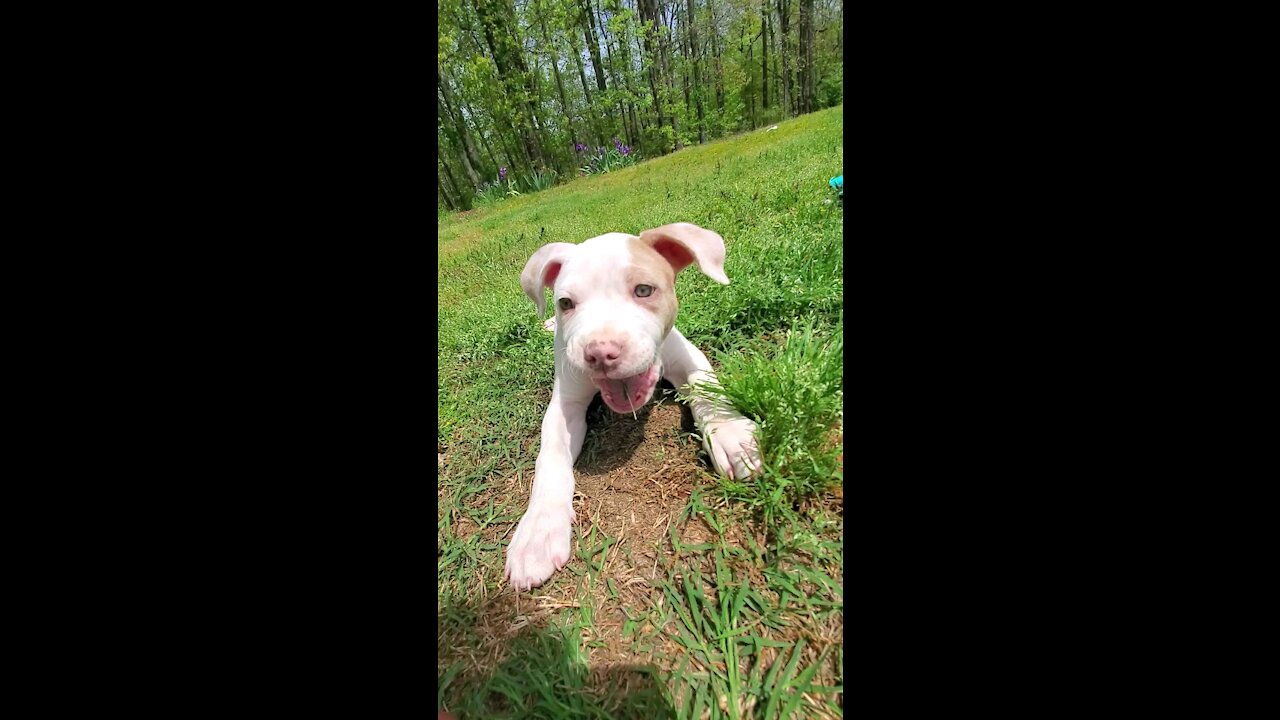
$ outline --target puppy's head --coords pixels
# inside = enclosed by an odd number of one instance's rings
[[[676,313],[675,278],[678,272],[695,262],[705,275],[722,284],[730,283],[724,272],[725,246],[719,234],[688,223],[675,223],[634,235],[612,232],[578,244],[552,243],[541,247],[527,263],[521,276],[522,288],[538,307],[540,317],[545,314],[545,288],[552,287],[558,339],[570,369],[592,378],[607,406],[619,413],[629,413],[648,402],[661,375],[660,347],[673,326]]]

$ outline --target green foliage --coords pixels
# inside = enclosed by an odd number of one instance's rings
[[[486,182],[477,191],[475,197],[474,205],[478,207],[491,205],[503,199],[505,196],[504,190],[500,184],[495,182],[491,184]]]
[[[792,520],[803,502],[815,500],[843,480],[837,456],[842,454],[842,443],[836,442],[842,432],[843,385],[843,329],[841,320],[832,328],[823,320],[811,315],[789,331],[782,347],[753,354],[724,354],[717,384],[698,386],[697,393],[722,395],[747,416],[756,419],[764,472],[745,480],[721,479],[720,484],[726,497],[748,504],[775,533],[781,522]]]
[[[675,143],[675,134],[669,124],[665,124],[661,126],[651,126],[644,129],[644,140],[647,146],[657,148],[656,154],[660,155],[668,153],[674,149]]]
[[[528,176],[525,183],[527,191],[534,192],[545,190],[553,186],[555,182],[557,175],[556,171],[552,169],[543,169]]]
[[[822,107],[831,107],[841,103],[843,100],[843,79],[842,74],[833,74],[823,76],[818,86],[817,91]]]

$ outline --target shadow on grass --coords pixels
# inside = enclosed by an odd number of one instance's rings
[[[679,404],[682,415],[681,430],[686,433],[695,431],[696,425],[687,403],[677,402],[675,388],[668,380],[660,379],[651,402],[637,411],[635,416],[615,413],[605,405],[598,394],[593,398],[586,412],[588,431],[582,450],[574,466],[576,471],[592,473],[606,473],[627,464],[644,441],[652,410],[658,402]]]
[[[675,719],[676,715],[669,688],[656,666],[625,662],[589,664],[580,623],[592,628],[592,619],[561,603],[547,603],[538,590],[516,596],[508,588],[490,586],[487,600],[476,597],[484,591],[478,586],[469,586],[467,598],[443,599],[438,619],[438,711],[448,711],[456,720],[526,718]],[[644,458],[636,456],[648,433],[667,432],[649,425],[656,401],[680,406],[681,430],[689,433],[695,426],[688,405],[676,401],[674,388],[663,379],[653,401],[633,416],[613,413],[597,397],[587,411],[588,435],[574,472],[602,474]],[[624,659],[607,647],[602,654]]]
[[[504,594],[482,607],[446,607],[438,617],[438,711],[447,711],[459,720],[534,718],[564,718],[675,719],[675,714],[668,690],[654,666],[624,665],[590,668],[581,654],[579,632],[572,627],[524,625],[513,630],[512,620],[520,617],[510,594]],[[521,603],[533,603],[526,597]]]

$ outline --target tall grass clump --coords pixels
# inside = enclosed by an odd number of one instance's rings
[[[530,192],[538,192],[552,187],[555,183],[557,175],[556,171],[552,169],[542,169],[531,174],[525,181],[526,189]]]
[[[728,499],[747,504],[762,519],[767,530],[775,531],[809,500],[814,500],[842,481],[843,427],[843,320],[824,328],[811,317],[790,330],[785,342],[774,352],[724,355],[718,383],[698,385],[694,393],[721,394],[757,425],[763,471],[745,480],[720,478],[720,489]]]

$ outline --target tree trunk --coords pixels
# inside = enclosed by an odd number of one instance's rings
[[[588,145],[593,140],[598,143],[603,142],[603,135],[600,129],[597,115],[594,110],[594,102],[590,86],[585,74],[585,69],[581,56],[582,49],[578,42],[576,33],[570,30],[567,34],[576,69],[582,86],[587,109],[584,112],[584,116],[589,124],[591,131],[591,138],[586,138]]]
[[[692,64],[693,88],[693,93],[696,105],[698,123],[699,143],[703,145],[706,141],[706,127],[702,97],[700,70],[698,59],[698,43],[694,18],[693,0],[686,0],[688,14],[686,20],[687,34],[689,45],[689,57]]]
[[[442,201],[446,208],[455,212],[458,208],[453,198],[448,195],[445,190],[445,183],[442,173],[438,168],[438,182],[437,186],[438,192],[438,198]]]
[[[591,11],[590,17],[594,24],[593,29],[594,36],[601,47],[609,50],[608,61],[604,63],[605,72],[612,77],[612,85],[614,89],[615,99],[612,108],[616,110],[621,127],[621,133],[624,139],[630,142],[630,132],[627,113],[624,100],[619,96],[626,83],[619,81],[617,66],[618,58],[615,43],[610,43],[611,37],[603,21],[603,3],[599,8],[590,0],[586,1]],[[609,130],[611,139],[616,137],[617,127],[610,116],[610,126]]]
[[[580,78],[586,102],[590,106],[592,103],[592,97],[590,87],[585,76],[585,70],[581,58],[581,50],[576,41],[576,36],[570,34],[570,46]]]
[[[488,157],[492,164],[491,168],[497,168],[499,164],[497,156],[484,133],[477,123],[477,134],[481,148],[487,153]],[[471,117],[476,118],[475,112],[465,105],[463,107]]]
[[[650,30],[643,35],[643,53],[649,57],[648,78],[653,100],[657,125],[660,129],[665,123],[662,99],[659,89],[660,60],[656,48],[658,44],[653,37],[659,27],[656,10],[653,6],[656,0],[638,0],[638,9],[642,22],[649,23]],[[659,150],[664,154],[668,149],[664,144]]]
[[[483,165],[466,121],[453,97],[448,81],[443,75],[438,64],[438,88],[443,96],[444,106],[448,116],[452,121],[463,144],[464,151],[469,162],[468,168],[469,174],[473,174],[471,168],[482,169]]]
[[[756,94],[754,86],[754,75],[748,71],[748,87],[751,91],[749,95],[749,122],[751,131],[756,129]],[[746,59],[746,66],[749,70],[752,66],[754,42],[754,37],[751,42],[747,44],[745,53]],[[740,37],[740,49],[745,38],[746,24],[741,27],[742,33],[742,37]]]
[[[438,113],[440,120],[440,126],[447,136],[454,141],[454,145],[461,147],[462,143],[458,137],[458,133],[449,127],[449,123],[444,122],[449,115],[438,94]],[[466,151],[460,153],[460,157],[465,171],[468,177],[471,181],[472,188],[478,188],[481,181],[479,176],[469,160]]]
[[[538,81],[540,74],[530,72],[523,53],[524,44],[520,36],[520,27],[516,10],[512,0],[502,0],[510,21],[507,26],[510,44],[509,50],[523,88],[528,94],[522,96],[520,106],[526,117],[526,144],[530,145],[537,164],[544,168],[552,164],[548,160],[545,149],[545,134],[539,108],[542,95]],[[535,70],[537,59],[535,55]]]
[[[805,0],[809,7],[807,59],[808,76],[806,80],[807,88],[807,112],[813,112],[817,106],[816,91],[817,63],[816,28],[814,9],[814,0]]]
[[[452,192],[458,207],[462,209],[470,209],[471,205],[470,200],[470,194],[464,193],[460,190],[460,185],[456,180],[452,171],[451,171],[443,153],[440,153],[440,166],[443,171],[443,177],[447,182],[446,187]]]
[[[521,139],[523,147],[523,157],[527,162],[527,169],[531,172],[542,159],[540,144],[538,140],[531,98],[526,94],[532,83],[510,26],[515,17],[514,9],[507,0],[475,0],[475,5],[485,38],[495,64],[499,79],[508,97],[512,99],[515,117],[507,118]]]
[[[798,108],[801,113],[811,112],[810,88],[809,75],[811,67],[810,27],[812,18],[812,0],[799,0],[798,66],[799,70],[799,95]]]
[[[514,169],[514,165],[522,159],[523,151],[523,145],[507,133],[499,133],[498,138],[502,148],[503,153],[509,162],[513,167],[508,168],[509,171]],[[495,183],[499,178],[495,177]]]
[[[440,99],[440,95],[435,95],[435,110],[439,117],[439,127],[449,139],[453,141],[453,146],[460,150],[457,157],[462,159],[462,168],[466,170],[467,177],[471,179],[471,188],[480,188],[480,178],[471,162],[467,157],[466,151],[462,149],[462,141],[458,138],[458,134],[452,123],[447,122],[449,115],[448,111]]]
[[[782,105],[784,114],[792,114],[792,95],[793,91],[788,42],[790,0],[776,0],[776,5],[780,22],[780,41],[778,51],[782,65]]]
[[[769,107],[769,48],[771,36],[770,9],[767,0],[761,0],[762,26],[762,34],[763,38],[761,71],[762,85],[762,109],[767,111]]]
[[[692,54],[688,46],[688,18],[686,14],[682,22],[684,32],[681,41],[682,48],[685,53],[686,61],[681,69],[681,75],[684,103],[684,111],[687,113],[693,106],[690,88],[690,67]]]
[[[629,122],[628,136],[630,146],[638,145],[640,138],[640,127],[636,115],[634,100],[638,96],[632,81],[632,65],[630,44],[627,38],[634,34],[629,20],[622,25],[621,36],[614,36],[614,44],[621,67],[622,85],[626,89],[628,97],[625,106],[624,116]],[[610,0],[610,10],[617,15],[621,14],[621,0]],[[619,84],[615,73],[615,88]]]
[[[580,0],[580,6],[582,13],[582,23],[584,38],[592,63],[598,89],[600,93],[608,92],[598,43],[594,31],[592,19],[593,11],[589,0]]]
[[[722,53],[723,47],[719,40],[717,35],[713,34],[714,42],[713,42],[715,65],[715,83],[717,106],[718,111],[723,111],[725,103],[725,96],[723,70]]]
[[[538,82],[541,77],[540,68],[537,54],[533,58],[533,72],[529,72],[521,54],[520,63],[523,73],[528,79],[529,96],[526,106],[533,131],[533,137],[540,164],[543,169],[553,164],[548,156],[547,145],[547,138],[549,131],[540,111],[542,95],[540,83]]]
[[[661,21],[661,31],[658,36],[662,76],[665,80],[665,87],[664,98],[673,98],[676,92],[676,80],[671,57],[674,36],[673,25],[675,19],[677,3],[673,3],[669,6],[656,0],[652,0],[655,13]],[[674,149],[678,151],[683,148],[683,143],[680,139],[678,113],[673,111],[668,115],[674,139]]]
[[[549,49],[551,64],[558,96],[565,120],[569,125],[569,136],[576,144],[578,141],[577,132],[572,121],[573,117],[567,98],[561,74],[558,68],[559,62],[557,48],[551,43],[544,18],[542,22],[542,30],[544,45]]]
[[[714,64],[716,106],[719,111],[724,111],[724,94],[722,54],[723,45],[720,39],[716,20],[715,7],[712,0],[707,0],[707,4],[709,19],[709,25],[708,32]]]

